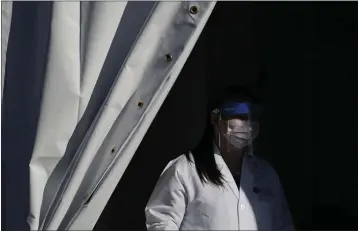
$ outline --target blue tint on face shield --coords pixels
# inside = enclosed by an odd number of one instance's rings
[[[219,108],[220,114],[225,117],[227,116],[244,115],[251,115],[249,116],[253,119],[257,119],[261,113],[260,114],[261,110],[260,107],[257,105],[245,102],[228,102],[224,104],[223,104],[221,108]]]
[[[244,103],[228,102],[223,105],[220,110],[221,115],[226,116],[242,115],[246,115],[250,114],[250,107],[249,103]]]

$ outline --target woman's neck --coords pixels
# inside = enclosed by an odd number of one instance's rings
[[[222,157],[232,174],[235,175],[241,172],[241,167],[243,162],[243,158],[245,154],[246,153],[244,149],[238,149],[231,145],[227,140],[220,136],[218,132],[217,131],[214,141],[216,145],[219,150]]]
[[[243,158],[245,154],[245,152],[244,151],[240,149],[241,150],[237,150],[229,152],[221,151],[221,154],[226,164],[233,175],[237,175],[236,174],[241,172],[241,167],[243,162]]]

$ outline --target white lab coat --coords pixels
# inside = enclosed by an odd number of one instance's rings
[[[291,215],[286,203],[279,179],[276,173],[269,163],[255,156],[248,156],[244,157],[240,182],[240,191],[238,188],[232,175],[220,154],[215,154],[216,162],[226,181],[224,187],[217,187],[208,183],[202,184],[196,171],[194,162],[189,162],[184,154],[171,161],[164,170],[159,180],[145,209],[146,221],[147,230],[244,230],[289,231],[294,230],[294,226],[291,219]]]

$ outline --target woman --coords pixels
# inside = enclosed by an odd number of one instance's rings
[[[265,161],[253,155],[252,142],[258,134],[258,128],[259,111],[255,106],[256,100],[241,88],[233,87],[226,90],[222,97],[209,107],[208,123],[202,138],[197,147],[190,152],[171,161],[164,170],[154,190],[145,210],[147,230],[154,230],[276,230],[295,230],[281,187],[279,179],[272,167]]]

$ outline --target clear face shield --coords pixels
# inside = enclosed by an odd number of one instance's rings
[[[253,104],[248,103],[244,102],[230,102],[225,104],[220,108],[213,111],[217,114],[218,122],[217,120],[219,132],[218,146],[221,150],[225,150],[229,152],[237,150],[246,150],[248,155],[253,155],[253,140],[258,136],[259,130],[258,121],[259,107]]]

